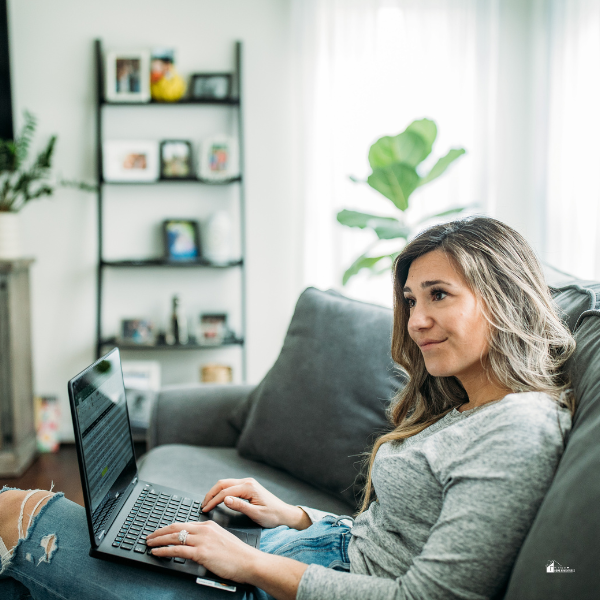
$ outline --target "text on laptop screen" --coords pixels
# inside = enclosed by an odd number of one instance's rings
[[[86,467],[89,492],[93,513],[124,469],[134,458],[128,423],[125,394],[120,366],[117,357],[117,361],[103,360],[90,369],[79,379],[74,387],[74,398],[82,444],[83,457]]]

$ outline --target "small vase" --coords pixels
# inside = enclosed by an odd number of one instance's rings
[[[0,260],[11,260],[23,257],[22,256],[20,230],[20,223],[18,213],[0,211]]]
[[[204,228],[204,234],[202,242],[202,253],[204,257],[216,263],[224,263],[231,260],[232,225],[227,211],[220,211],[213,214],[206,222]]]

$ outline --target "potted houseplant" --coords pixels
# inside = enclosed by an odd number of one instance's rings
[[[52,179],[52,161],[57,135],[52,135],[44,148],[30,165],[26,165],[37,124],[36,118],[29,112],[24,111],[24,126],[14,140],[0,140],[0,259],[12,259],[19,258],[21,254],[19,226],[19,211],[30,201],[46,196],[51,196],[57,186],[74,187],[88,191],[96,190],[95,186],[75,181],[56,181]]]
[[[398,252],[392,254],[377,252],[377,247],[383,240],[400,239],[406,241],[414,231],[408,224],[404,213],[409,207],[409,199],[416,190],[436,179],[446,171],[450,164],[465,153],[464,148],[452,148],[426,173],[422,172],[421,163],[431,154],[433,145],[437,136],[437,126],[431,119],[421,119],[413,122],[402,132],[395,136],[385,136],[379,139],[370,147],[368,158],[372,172],[364,182],[351,177],[354,182],[366,183],[391,201],[399,212],[395,217],[376,215],[345,209],[337,213],[338,222],[346,226],[372,230],[377,237],[343,274],[343,286],[362,269],[368,269],[377,274],[387,271]],[[456,207],[434,215],[430,215],[420,221],[417,226],[428,220],[459,213],[470,207]]]

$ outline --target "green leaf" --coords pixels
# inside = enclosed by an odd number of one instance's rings
[[[427,119],[413,121],[407,128],[407,130],[414,132],[421,136],[427,145],[428,149],[427,156],[430,153],[437,136],[437,127],[434,121]]]
[[[396,163],[404,163],[410,166],[415,167],[425,159],[431,152],[437,133],[437,129],[433,121],[424,119],[412,123],[402,132],[396,136],[385,136],[376,141],[370,148],[368,157],[370,165],[373,170],[390,166]]]
[[[47,185],[43,185],[32,193],[29,194],[27,200],[35,199],[44,196],[51,196],[55,190],[51,186]]]
[[[10,172],[14,172],[15,168],[16,154],[16,148],[14,142],[11,140],[0,140],[0,173]]]
[[[404,225],[399,222],[393,224],[386,224],[375,227],[374,230],[377,235],[379,239],[392,239],[401,238],[406,239],[410,233],[410,228]]]
[[[352,182],[357,183],[366,183],[366,180],[359,179],[356,177],[352,175],[350,175],[349,178]]]
[[[46,147],[43,151],[39,153],[35,163],[34,164],[34,168],[39,169],[51,169],[51,161],[53,153],[57,138],[57,135],[52,135]]]
[[[345,226],[362,228],[369,227],[373,228],[377,225],[390,222],[395,223],[399,221],[393,217],[386,217],[344,209],[342,211],[338,212],[337,217],[338,222]]]
[[[384,273],[389,272],[395,260],[399,253],[400,252],[396,252],[389,255],[388,255],[391,260],[391,265],[389,265],[383,268],[377,269],[372,269],[374,275],[380,275]]]
[[[344,273],[342,282],[345,286],[350,278],[355,275],[364,268],[371,269],[382,259],[386,257],[387,255],[376,257],[368,257],[363,254],[357,258],[354,262]]]
[[[25,122],[21,131],[15,141],[15,170],[19,168],[22,163],[27,159],[30,145],[37,126],[37,121],[34,115],[25,109],[24,114]]]
[[[98,186],[84,182],[75,180],[69,180],[61,179],[59,183],[62,186],[68,188],[72,188],[84,191],[90,192],[94,192],[98,191]]]
[[[406,239],[410,232],[410,229],[401,223],[398,219],[391,217],[384,217],[356,211],[352,211],[344,209],[338,213],[337,220],[343,225],[351,227],[357,227],[362,229],[367,228],[372,228],[380,239],[387,239],[402,238]]]
[[[408,201],[409,197],[419,184],[420,179],[414,168],[402,163],[397,163],[386,167],[374,169],[367,181],[370,186],[391,200],[402,212],[408,208]]]
[[[396,163],[405,163],[413,167],[419,164],[426,155],[426,144],[422,137],[415,132],[405,131],[394,137],[386,136],[381,138],[371,146],[368,157],[370,165],[372,169],[383,168]]]
[[[420,180],[419,187],[426,184],[443,174],[450,164],[465,153],[465,151],[462,147],[457,149],[452,149],[433,166],[429,173]]]

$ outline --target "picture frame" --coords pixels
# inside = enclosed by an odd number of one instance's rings
[[[227,313],[206,313],[200,315],[197,337],[198,344],[203,345],[221,345],[228,336],[227,317]]]
[[[184,140],[165,140],[160,143],[160,177],[165,180],[178,179],[194,179],[193,171],[192,148],[191,142]]]
[[[178,219],[167,219],[162,224],[165,253],[165,259],[169,261],[194,261],[199,259],[201,255],[200,244],[199,227],[197,222],[192,220]]]
[[[237,178],[240,174],[239,161],[239,149],[237,140],[233,137],[225,134],[221,134],[203,140],[200,144],[199,150],[198,171],[200,179],[208,181],[224,181]]]
[[[156,339],[154,329],[154,324],[151,320],[140,318],[121,319],[121,332],[119,340],[122,345],[137,345],[151,346],[155,345]]]
[[[231,97],[232,83],[232,77],[231,73],[196,73],[191,75],[190,92],[191,99],[196,100],[226,100]]]
[[[118,140],[108,140],[103,143],[103,180],[109,182],[151,182],[159,179],[159,159],[158,142],[149,140],[138,140],[134,141]]]
[[[150,101],[150,50],[116,50],[107,52],[105,56],[105,98],[107,102],[122,102],[145,103]]]

